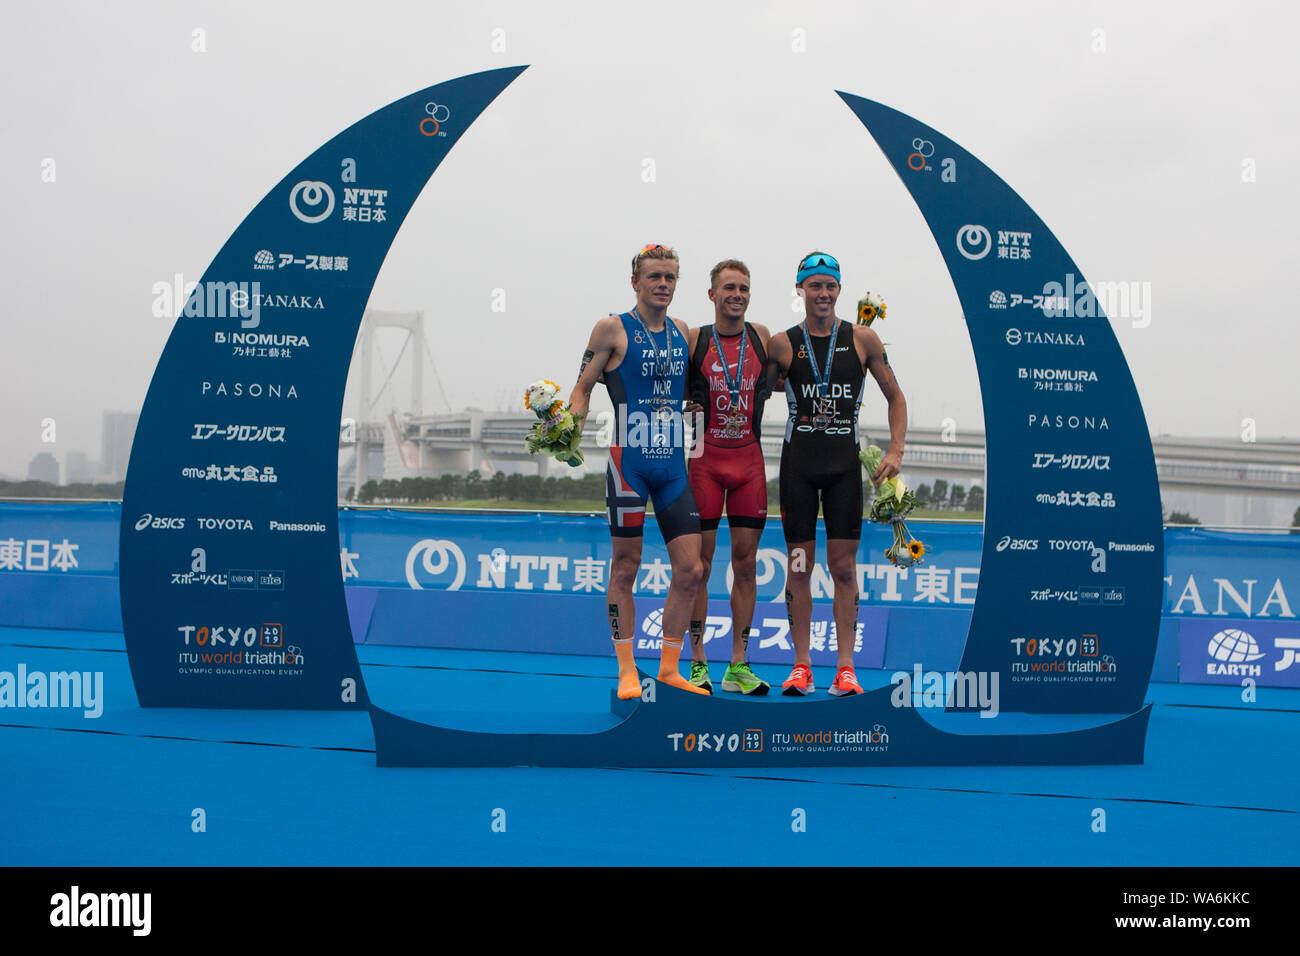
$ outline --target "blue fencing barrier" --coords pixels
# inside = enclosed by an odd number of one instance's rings
[[[356,642],[589,654],[609,654],[603,595],[608,585],[610,546],[604,516],[343,509],[339,513],[341,574],[345,582],[352,633]],[[1300,536],[1166,529],[1164,604],[1153,680],[1300,687],[1300,630],[1293,598],[1300,598]],[[74,504],[0,502],[0,625],[113,631],[122,628],[117,592],[117,544],[122,511],[119,503]],[[860,665],[907,669],[917,662],[943,671],[959,662],[979,578],[982,526],[917,522],[911,527],[928,547],[926,566],[899,570],[882,557],[891,535],[884,527],[866,526],[857,569],[861,601],[855,645]],[[754,662],[789,663],[791,648],[784,604],[785,552],[778,521],[771,522],[762,535],[758,559],[758,599],[748,651]],[[647,525],[641,569],[636,582],[638,650],[657,650],[663,601],[670,579],[667,551],[652,521]],[[724,521],[710,578],[706,644],[711,660],[730,654],[729,538]],[[830,609],[832,586],[820,547],[813,579],[813,663],[833,663],[838,640]],[[220,567],[199,572],[178,564],[169,585],[180,588],[227,588],[245,584]],[[137,516],[133,521],[172,546],[183,545],[196,516]]]

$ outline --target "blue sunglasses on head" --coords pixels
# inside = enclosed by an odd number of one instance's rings
[[[840,278],[840,267],[838,262],[834,257],[824,253],[812,253],[800,262],[797,274],[796,283],[800,283],[810,275],[823,274],[831,276],[838,282]]]

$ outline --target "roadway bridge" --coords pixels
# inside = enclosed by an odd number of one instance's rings
[[[1300,500],[1300,441],[1278,440],[1255,441],[1159,436],[1153,442],[1165,510],[1189,512],[1204,523],[1289,525]],[[389,416],[386,421],[361,423],[341,431],[341,490],[362,484],[346,461],[384,462],[381,471],[366,467],[363,474],[387,478],[479,471],[486,476],[499,470],[563,476],[570,470],[545,457],[527,455],[522,438],[535,419],[529,414],[496,413],[469,410],[450,414]],[[985,484],[985,436],[984,432],[913,426],[909,428],[903,475],[911,485],[931,484],[940,479],[969,488]],[[763,448],[769,480],[778,474],[784,420],[775,416],[764,420]],[[589,470],[603,471],[606,461],[599,438],[589,431],[584,446]],[[859,437],[887,449],[889,432],[886,424],[861,425]]]

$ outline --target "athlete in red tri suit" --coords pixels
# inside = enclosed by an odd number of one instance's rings
[[[770,333],[766,327],[744,321],[750,297],[750,273],[742,261],[731,259],[720,262],[712,269],[709,295],[715,309],[715,323],[688,332],[690,355],[688,391],[692,401],[704,407],[704,431],[688,471],[700,516],[703,571],[690,626],[692,663],[690,682],[712,692],[703,640],[708,603],[708,585],[717,533],[725,503],[731,542],[731,564],[734,578],[731,591],[732,641],[730,664],[722,680],[722,690],[762,696],[771,686],[753,673],[746,659],[748,632],[756,605],[755,560],[759,539],[767,517],[767,484],[759,433],[764,399],[764,377]]]

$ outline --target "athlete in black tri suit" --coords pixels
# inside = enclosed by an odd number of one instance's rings
[[[701,572],[699,518],[685,468],[685,431],[682,420],[688,353],[686,325],[666,313],[675,291],[679,266],[677,253],[660,244],[644,248],[632,261],[632,283],[638,302],[630,312],[601,319],[594,327],[569,404],[575,415],[587,413],[592,389],[598,381],[605,383],[616,411],[607,472],[607,506],[614,553],[606,604],[619,667],[618,697],[627,700],[642,695],[633,650],[636,625],[633,591],[641,563],[644,511],[647,498],[654,498],[655,514],[670,557],[671,579],[663,613],[659,681],[695,693],[708,693],[680,676],[678,662]]]
[[[813,252],[800,261],[795,284],[805,299],[805,322],[771,338],[767,378],[772,385],[784,378],[789,411],[780,470],[781,512],[788,553],[786,598],[795,652],[795,666],[783,686],[784,695],[810,694],[814,689],[809,648],[811,611],[810,577],[815,557],[815,536],[819,506],[825,521],[829,570],[834,584],[833,606],[837,637],[838,668],[829,693],[838,696],[862,693],[853,668],[858,602],[855,559],[864,516],[857,422],[866,372],[871,372],[887,402],[891,441],[873,483],[899,474],[907,424],[906,404],[879,338],[871,329],[837,319],[834,309],[841,288],[839,262],[825,253]]]

